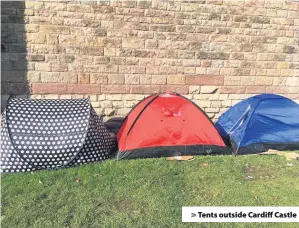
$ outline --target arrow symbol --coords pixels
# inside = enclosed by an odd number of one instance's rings
[[[191,217],[196,217],[196,214],[195,213],[191,213]]]

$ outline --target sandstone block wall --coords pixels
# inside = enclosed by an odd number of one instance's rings
[[[217,119],[227,108],[243,99],[258,93],[279,93],[299,102],[299,3],[295,1],[270,0],[224,1],[201,0],[197,1],[47,1],[1,2],[2,20],[2,80],[2,100],[4,105],[9,94],[39,98],[73,98],[90,96],[93,104],[97,111],[108,116],[118,115],[123,116],[140,100],[149,94],[167,91],[179,92],[191,99],[206,111],[211,118]]]

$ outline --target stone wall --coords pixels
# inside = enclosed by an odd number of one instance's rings
[[[97,111],[108,116],[117,115],[123,116],[140,100],[148,94],[166,91],[173,91],[181,93],[194,101],[207,112],[209,116],[215,119],[230,106],[252,95],[265,92],[282,94],[295,100],[299,101],[299,3],[294,1],[267,0],[261,1],[211,1],[207,0],[191,1],[153,1],[50,1],[2,2],[2,101],[6,100],[9,94],[16,94],[38,98],[73,98],[90,96],[93,104]]]

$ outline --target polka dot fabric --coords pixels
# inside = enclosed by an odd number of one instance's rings
[[[38,170],[43,169],[53,169],[61,167],[68,167],[86,163],[101,161],[105,160],[111,157],[111,152],[116,146],[116,141],[108,132],[104,126],[101,119],[96,113],[90,104],[89,99],[59,100],[32,100],[28,99],[12,98],[9,101],[2,117],[1,140],[1,172],[21,172]]]

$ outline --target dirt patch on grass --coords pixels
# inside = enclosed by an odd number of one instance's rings
[[[135,202],[136,201],[132,200],[126,199],[128,200],[119,200],[111,202],[111,206],[112,206],[118,210],[119,211],[123,211],[123,212],[131,210],[133,207]]]
[[[265,179],[263,180],[271,179],[275,178],[274,171],[270,169],[269,168],[269,167],[256,166],[249,164],[248,163],[245,167],[244,174],[244,178],[247,180],[256,180]]]
[[[37,195],[35,199],[35,201],[39,202],[40,201],[48,198],[48,194],[46,193],[42,193],[38,195]]]

